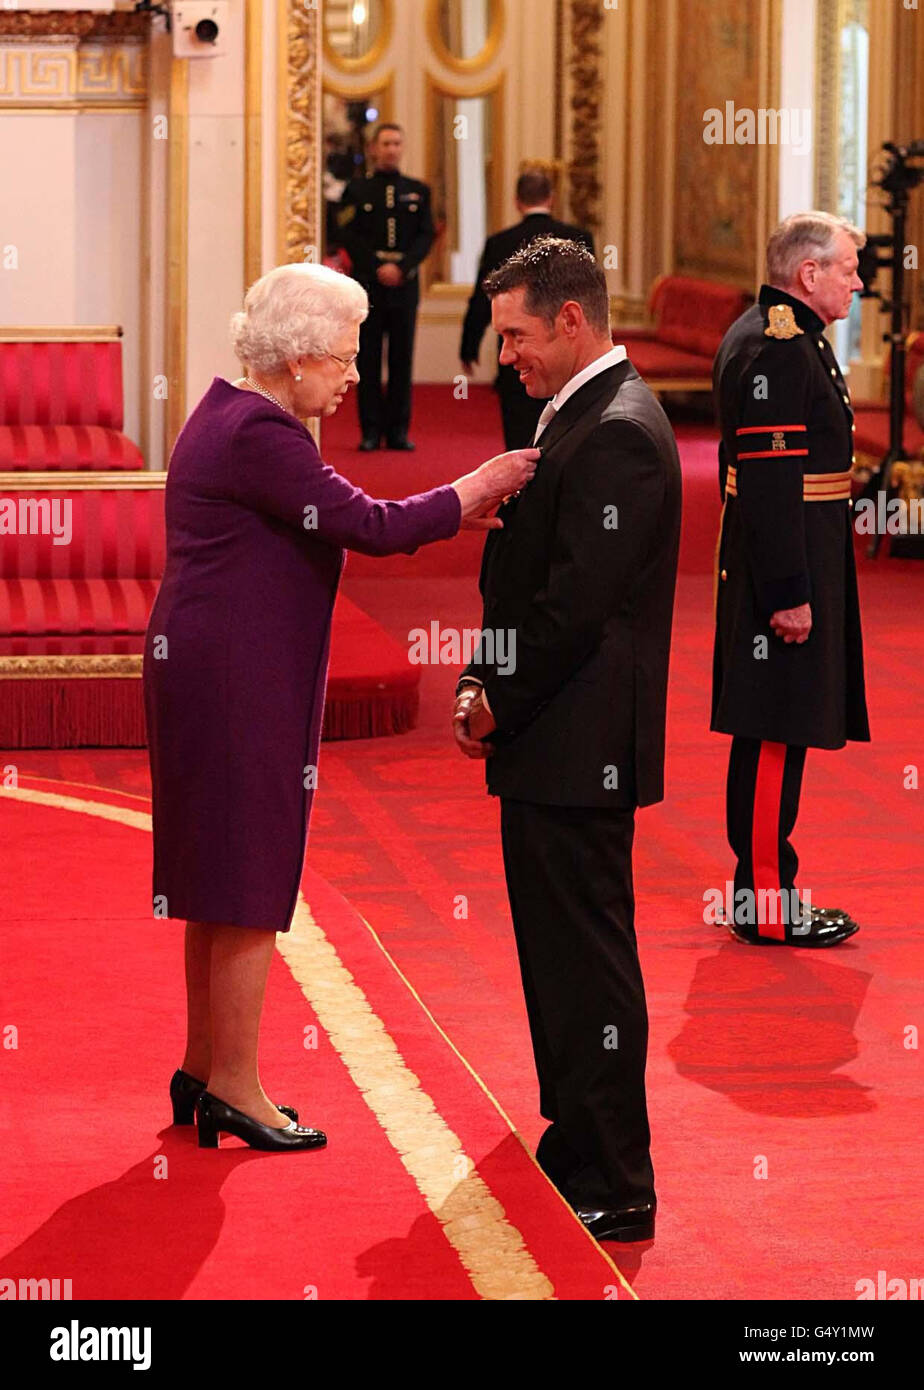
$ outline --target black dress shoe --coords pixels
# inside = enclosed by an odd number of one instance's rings
[[[656,1201],[633,1206],[615,1209],[597,1209],[575,1208],[576,1214],[588,1230],[598,1241],[611,1240],[625,1243],[652,1240],[655,1232]]]
[[[386,447],[391,450],[398,451],[414,451],[416,447],[405,435],[387,438]]]
[[[809,921],[801,926],[797,924],[785,926],[785,939],[761,936],[757,930],[728,923],[730,932],[738,941],[755,945],[782,945],[807,948],[819,948],[837,945],[855,934],[859,929],[859,925],[845,913],[832,909],[817,908],[813,906]]]
[[[170,1097],[173,1109],[173,1124],[178,1125],[192,1125],[194,1118],[195,1105],[199,1097],[206,1089],[206,1083],[191,1076],[179,1068],[172,1078],[170,1084]],[[297,1123],[299,1113],[292,1107],[280,1105],[276,1107],[290,1119]]]
[[[362,438],[359,447],[360,451],[367,452],[378,450],[380,446],[378,436],[367,435]]]
[[[199,1148],[219,1148],[219,1134],[226,1133],[241,1138],[253,1149],[276,1152],[303,1150],[325,1147],[328,1138],[322,1131],[299,1126],[291,1120],[285,1128],[279,1129],[261,1123],[217,1098],[208,1091],[203,1091],[196,1104],[196,1112]]]

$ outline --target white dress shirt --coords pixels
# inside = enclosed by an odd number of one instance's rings
[[[574,393],[595,376],[625,360],[627,356],[626,348],[622,345],[616,345],[572,377],[547,404],[542,413],[534,440],[535,445],[544,429],[557,412]]]

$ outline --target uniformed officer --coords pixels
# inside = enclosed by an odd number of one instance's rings
[[[847,387],[823,328],[848,314],[854,293],[862,288],[856,265],[866,235],[845,220],[819,211],[789,216],[770,237],[767,253],[767,280],[756,303],[726,333],[714,364],[714,387],[721,428],[720,481],[724,504],[718,561],[712,729],[732,735],[727,788],[727,836],[736,859],[733,934],[744,941],[814,947],[838,944],[858,930],[857,923],[839,909],[807,908],[811,893],[796,891],[797,856],[791,844],[807,747],[838,749],[848,740],[869,741],[850,501],[853,417]]]
[[[418,268],[430,250],[435,236],[428,185],[398,172],[404,143],[402,127],[389,122],[378,125],[370,149],[374,167],[364,176],[352,179],[344,191],[337,217],[339,239],[352,261],[352,274],[370,294],[370,312],[361,327],[357,367],[360,374],[357,393],[362,439],[360,448],[365,451],[379,449],[383,434],[390,449],[413,450],[407,435],[410,420],[412,359],[419,294]],[[381,382],[383,336],[388,336],[388,389],[384,395]]]

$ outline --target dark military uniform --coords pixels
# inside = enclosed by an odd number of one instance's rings
[[[370,294],[370,313],[361,327],[357,368],[361,376],[357,391],[361,427],[364,438],[385,436],[390,444],[406,438],[410,419],[412,358],[419,296],[418,267],[430,250],[435,236],[430,203],[430,190],[426,184],[393,171],[375,172],[351,180],[344,192],[337,215],[338,237],[353,262],[352,274]],[[405,277],[400,285],[387,288],[376,279],[376,269],[389,262],[397,265]],[[388,335],[388,397],[384,400],[381,381],[383,336]]]
[[[714,364],[714,387],[721,428],[720,485],[724,502],[718,562],[711,729],[732,735],[727,802],[729,842],[737,858],[735,889],[793,891],[798,861],[789,840],[797,815],[806,748],[837,749],[848,740],[869,740],[850,504],[853,417],[847,388],[819,317],[802,301],[765,284],[756,303],[726,333]],[[785,643],[768,625],[772,613],[810,603],[813,627],[805,644]],[[790,940],[789,927],[740,917],[762,937]]]

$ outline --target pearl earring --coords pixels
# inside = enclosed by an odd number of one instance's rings
[[[299,383],[302,379],[302,375],[300,374],[295,374],[294,380]]]

